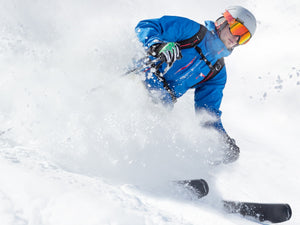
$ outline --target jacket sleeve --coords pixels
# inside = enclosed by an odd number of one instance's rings
[[[149,47],[156,43],[169,42],[175,42],[187,39],[191,37],[200,29],[200,25],[196,22],[186,18],[174,16],[164,16],[158,19],[154,19],[144,20],[139,22],[135,29],[137,36],[142,43],[145,47]]]
[[[212,114],[216,117],[216,121],[209,121],[205,123],[205,126],[217,128],[216,129],[227,134],[223,126],[221,119],[222,111],[221,113],[220,107],[223,96],[223,90],[225,86],[226,80],[226,71],[225,66],[219,73],[217,76],[210,80],[204,83],[200,86],[196,88],[194,100],[196,113],[202,110],[206,110]]]

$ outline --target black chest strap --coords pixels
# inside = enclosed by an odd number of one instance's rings
[[[199,82],[191,87],[192,88],[193,88],[200,84],[212,79],[213,78],[222,70],[225,65],[224,59],[223,57],[217,60],[217,62],[213,65],[207,60],[202,51],[200,47],[196,46],[195,48],[202,58],[205,63],[209,66],[210,70],[210,72],[206,75],[204,79]]]
[[[219,73],[224,66],[225,65],[224,60],[224,58],[219,59],[214,65],[214,68],[211,70],[210,71],[206,77],[202,80],[196,84],[191,87],[192,88],[196,87],[196,86],[205,82],[212,79],[213,78]]]
[[[202,59],[207,65],[210,69],[210,71],[204,79],[198,83],[192,86],[192,88],[193,88],[199,84],[207,81],[211,79],[217,75],[219,71],[223,68],[225,64],[224,62],[224,58],[220,58],[213,66],[210,61],[206,58],[201,49],[198,45],[203,39],[206,34],[207,30],[206,26],[200,25],[200,29],[199,30],[195,35],[188,39],[181,41],[177,43],[180,47],[180,49],[185,49],[194,47],[196,50],[200,55]]]

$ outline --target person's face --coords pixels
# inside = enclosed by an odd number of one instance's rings
[[[228,49],[232,49],[234,47],[238,45],[239,36],[235,36],[231,34],[230,29],[228,24],[220,33],[220,38],[227,48]]]

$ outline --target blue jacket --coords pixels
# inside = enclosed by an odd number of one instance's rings
[[[195,90],[194,98],[196,111],[204,109],[216,115],[218,119],[216,122],[210,124],[219,130],[225,132],[220,118],[221,114],[220,107],[223,95],[223,91],[226,81],[226,70],[225,66],[215,77],[201,84],[197,84],[210,72],[210,69],[198,53],[195,48],[181,49],[182,58],[176,61],[164,76],[169,86],[174,92],[177,99],[193,87]],[[189,38],[195,35],[200,30],[200,24],[187,18],[172,16],[164,16],[158,19],[142,20],[136,27],[136,32],[139,39],[147,49],[154,44],[166,42],[178,42]],[[202,50],[206,58],[213,64],[220,58],[230,55],[231,53],[219,38],[213,21],[205,21],[205,25],[208,30],[204,38],[198,45]],[[155,89],[160,91],[162,95],[162,101],[167,103],[172,101],[169,93],[163,88],[163,84],[154,76],[145,76],[146,87],[151,90]],[[162,71],[166,65],[162,64]]]

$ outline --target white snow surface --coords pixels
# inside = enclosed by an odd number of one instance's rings
[[[256,223],[236,215],[228,215],[219,210],[219,200],[224,199],[260,202],[280,202],[289,203],[293,210],[292,219],[284,224],[300,224],[299,170],[300,80],[299,42],[300,26],[300,2],[296,0],[247,0],[225,1],[168,0],[164,1],[118,0],[62,0],[0,0],[0,215],[0,225],[169,225],[252,224]],[[138,76],[121,76],[133,64],[132,60],[143,56],[143,50],[135,35],[134,28],[140,20],[168,15],[184,16],[200,22],[217,19],[225,7],[231,5],[243,5],[255,14],[258,24],[255,36],[247,45],[239,47],[226,60],[228,79],[222,106],[224,127],[241,148],[240,160],[230,165],[211,165],[223,155],[218,150],[219,145],[217,132],[203,128],[199,124],[207,119],[207,115],[196,116],[193,107],[193,91],[189,92],[178,101],[172,111],[152,102]],[[210,194],[199,201],[187,190],[175,185],[170,181],[205,177],[210,185]]]

